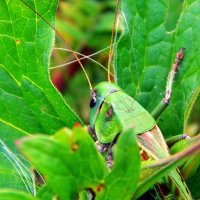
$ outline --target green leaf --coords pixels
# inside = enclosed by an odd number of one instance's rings
[[[50,81],[48,69],[50,55],[53,43],[54,31],[39,17],[19,0],[6,3],[5,1],[1,2],[1,7],[2,19],[0,24],[2,37],[1,36],[0,41],[2,48],[0,55],[0,72],[3,79],[0,84],[1,92],[2,93],[0,101],[1,109],[1,114],[0,118],[2,123],[19,131],[29,133],[41,132],[49,134],[55,132],[60,127],[67,126],[72,127],[76,121],[80,121],[77,117],[64,102],[60,95],[55,89]],[[48,21],[53,25],[54,21],[57,2],[56,0],[51,2],[47,1],[46,2],[36,1],[33,5],[33,1],[26,1],[33,9],[38,8],[38,12]],[[39,115],[39,112],[45,116],[43,120]],[[57,120],[52,124],[52,118]],[[3,34],[6,29],[8,31]],[[10,102],[9,106],[6,102]],[[48,125],[49,129],[46,128]]]
[[[0,178],[0,188],[7,188],[11,187],[17,189],[26,191],[25,185],[24,184],[21,178],[16,172],[16,170],[9,160],[4,156],[3,157],[1,154],[0,159],[5,162],[3,162],[1,163]]]
[[[172,98],[169,106],[164,112],[158,120],[158,124],[164,134],[169,136],[183,133],[192,107],[200,89],[200,72],[199,67],[200,63],[199,54],[200,38],[198,37],[200,29],[200,0],[189,0],[177,2],[177,9],[172,10],[167,10],[171,1],[161,0],[151,0],[147,1],[135,0],[121,0],[121,6],[124,32],[118,44],[116,55],[116,78],[117,82],[124,90],[138,101],[150,112],[151,112],[162,99],[164,97],[167,75],[174,61],[177,51],[182,47],[186,47],[185,56],[175,80]],[[169,20],[169,15],[174,14],[175,10],[178,10],[178,15]]]
[[[50,55],[54,40],[54,30],[48,25],[28,7],[19,0],[8,1],[4,0],[0,2],[0,43],[1,47],[0,56],[0,75],[1,79],[0,84],[0,138],[12,151],[16,152],[14,145],[14,141],[18,138],[27,135],[38,133],[52,134],[57,130],[65,126],[72,127],[75,122],[82,122],[65,102],[50,81],[48,69]],[[34,1],[29,0],[25,1],[34,9],[38,9],[37,11],[54,26],[55,15],[57,4],[57,0],[47,1],[49,0],[42,1],[38,0]],[[1,161],[5,163],[0,165],[1,176],[10,187],[16,184],[8,178],[9,170],[14,176],[18,176],[9,162],[2,158]],[[3,178],[3,173],[5,177]]]
[[[9,190],[0,190],[0,199],[5,200],[36,200],[38,199],[33,197],[29,195],[28,195],[25,193],[19,192],[21,191]]]

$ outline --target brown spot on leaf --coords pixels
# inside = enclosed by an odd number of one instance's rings
[[[20,44],[20,40],[16,40],[16,44],[19,45]]]
[[[71,145],[71,148],[73,152],[77,151],[79,149],[79,145],[75,143]]]
[[[74,128],[77,127],[81,127],[81,124],[79,122],[75,122],[73,126]]]
[[[102,191],[104,187],[103,184],[99,184],[96,189],[98,191],[96,192],[101,192]]]

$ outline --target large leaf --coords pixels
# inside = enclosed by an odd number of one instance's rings
[[[150,112],[154,109],[164,96],[167,75],[173,63],[177,51],[182,47],[186,47],[185,57],[181,65],[173,87],[173,93],[170,105],[159,118],[158,123],[163,133],[169,136],[183,133],[190,113],[191,108],[200,90],[200,72],[199,68],[200,64],[199,53],[200,39],[198,36],[200,29],[200,0],[190,0],[180,1],[176,3],[177,9],[172,9],[171,3],[174,1],[158,0],[151,0],[147,1],[135,0],[121,0],[121,6],[124,32],[118,44],[116,55],[116,79],[118,84],[129,94],[137,100]]]
[[[1,122],[4,126],[5,130],[0,132],[4,135],[0,138],[5,138],[10,133],[11,137],[14,137],[6,127],[13,128],[15,132],[16,130],[22,134],[40,132],[49,134],[55,132],[58,128],[68,125],[66,126],[72,127],[75,121],[80,121],[77,117],[65,103],[59,94],[52,85],[49,78],[48,68],[51,49],[53,44],[54,32],[46,23],[19,0],[13,1],[1,1],[1,21],[0,26],[1,36],[0,41],[1,45],[0,62],[0,71],[2,79],[0,85],[2,95],[0,100],[1,110]],[[54,20],[57,1],[47,1],[46,2],[36,1],[34,5],[32,1],[27,1],[30,6],[35,9],[42,15],[52,24]]]
[[[54,39],[54,32],[46,23],[19,0],[7,1],[9,0],[2,0],[0,3],[0,44],[1,48],[0,55],[0,132],[0,138],[11,150],[15,151],[14,140],[22,136],[37,133],[39,132],[47,134],[52,134],[57,130],[65,126],[72,127],[75,122],[80,122],[80,120],[72,110],[66,105],[61,96],[55,89],[50,81],[48,69],[50,54]],[[55,13],[57,4],[57,0],[48,1],[48,0],[43,1],[37,0],[35,1],[27,0],[27,2],[31,7],[35,9],[52,24],[54,24]],[[13,182],[9,182],[10,179],[5,178],[9,171],[9,162],[2,158],[0,162],[8,163],[7,165],[0,165],[1,175],[4,174],[5,181],[9,183],[5,185],[14,185]]]
[[[40,136],[29,137],[24,139],[19,142],[19,148],[25,156],[29,158],[36,168],[45,176],[48,186],[63,199],[73,199],[77,197],[79,193],[85,189],[92,189],[95,194],[97,199],[114,199],[120,196],[124,199],[129,199],[134,192],[139,178],[140,170],[140,158],[138,148],[136,142],[136,137],[133,133],[133,130],[127,130],[119,138],[114,155],[114,165],[112,170],[108,173],[104,159],[97,151],[93,141],[85,130],[81,128],[77,128],[73,130],[64,129],[58,132],[54,137]]]

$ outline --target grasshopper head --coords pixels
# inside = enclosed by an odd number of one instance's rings
[[[112,105],[106,101],[106,97],[107,97],[111,94],[121,90],[116,84],[109,82],[102,82],[96,86],[94,90],[95,96],[91,99],[90,104],[90,126],[93,131],[95,131],[98,140],[102,143],[109,143],[113,141],[115,137],[119,132],[120,130],[120,126],[118,121],[112,110]]]

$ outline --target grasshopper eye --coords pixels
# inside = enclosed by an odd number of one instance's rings
[[[96,104],[96,98],[92,98],[90,102],[90,108],[93,108]]]
[[[90,104],[90,108],[93,108],[96,104],[96,91],[94,90],[90,90],[90,94],[92,98],[91,99]]]

